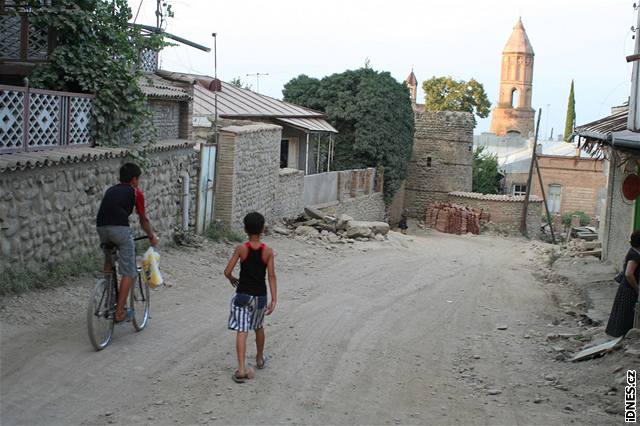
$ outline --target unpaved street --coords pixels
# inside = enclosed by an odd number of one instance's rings
[[[105,351],[94,353],[86,335],[85,311],[92,280],[55,290],[1,300],[1,424],[185,424],[208,423],[231,424],[530,424],[613,424],[617,419],[579,395],[549,386],[544,375],[561,372],[563,365],[541,350],[535,331],[544,329],[549,298],[535,276],[536,268],[528,241],[484,236],[454,236],[432,233],[406,238],[392,232],[390,242],[355,243],[355,247],[338,245],[333,250],[286,238],[266,239],[276,249],[280,295],[277,309],[267,323],[267,349],[271,356],[268,367],[249,383],[238,385],[230,380],[234,365],[234,334],[225,328],[232,289],[221,273],[231,246],[209,244],[200,249],[172,249],[164,253],[161,266],[171,286],[152,293],[152,317],[148,329],[136,334],[131,325],[118,326],[114,341]]]

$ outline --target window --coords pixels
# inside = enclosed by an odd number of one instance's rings
[[[519,106],[519,91],[515,88],[513,88],[511,94],[511,107],[514,108],[518,108]]]
[[[551,184],[549,187],[548,206],[550,214],[559,214],[561,207],[561,200],[562,186],[558,184]]]
[[[525,196],[527,188],[526,184],[514,184],[512,190],[512,195],[517,196]]]
[[[427,157],[426,162],[427,167],[431,167],[432,165],[432,157]]]
[[[289,155],[289,142],[286,138],[281,141],[280,163],[280,168],[286,168],[288,167]]]

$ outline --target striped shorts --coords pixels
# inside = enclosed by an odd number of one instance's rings
[[[240,293],[236,293],[231,300],[228,327],[231,330],[245,332],[262,328],[267,306],[267,296],[254,296]]]

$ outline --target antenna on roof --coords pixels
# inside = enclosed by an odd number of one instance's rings
[[[261,75],[262,76],[269,76],[269,73],[261,73],[257,72],[259,73],[246,74],[246,76],[255,76],[256,78],[256,84],[257,88],[256,92],[259,93],[260,93],[259,83]]]

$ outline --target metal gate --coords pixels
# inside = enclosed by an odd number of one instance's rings
[[[197,214],[196,223],[196,231],[200,234],[204,233],[212,222],[214,214],[214,200],[216,145],[210,145],[202,144],[200,147],[200,169],[198,187]]]

